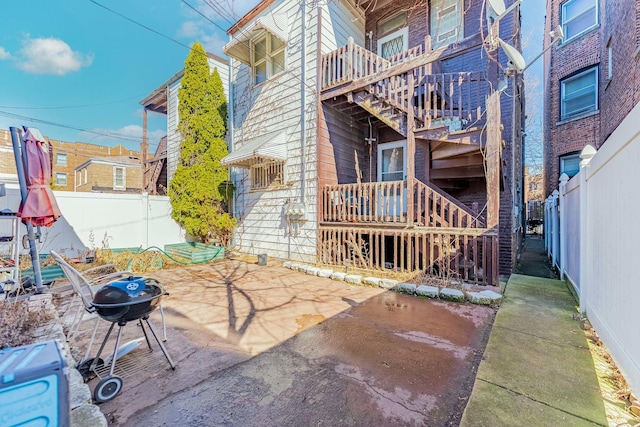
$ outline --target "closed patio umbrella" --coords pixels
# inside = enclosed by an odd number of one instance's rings
[[[49,185],[51,177],[51,167],[48,144],[38,129],[29,128],[24,134],[23,159],[25,163],[25,170],[27,189],[27,198],[20,205],[17,215],[26,223],[28,222],[35,226],[51,226],[62,215]]]

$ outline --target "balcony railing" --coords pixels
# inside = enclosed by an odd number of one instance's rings
[[[423,183],[416,180],[412,186],[407,186],[406,181],[396,181],[346,184],[326,185],[321,190],[322,203],[321,216],[321,222],[332,223],[395,224],[411,223],[416,226],[451,228],[484,228],[483,220],[460,202],[434,186]],[[411,221],[407,214],[411,202],[414,214]]]

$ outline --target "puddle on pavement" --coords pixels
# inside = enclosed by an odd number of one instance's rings
[[[384,390],[391,395],[401,392],[411,396],[407,402],[432,402],[433,396],[448,396],[455,402],[462,384],[472,372],[471,366],[474,352],[481,343],[493,314],[493,310],[487,307],[471,306],[467,309],[451,310],[446,303],[424,300],[392,292],[386,292],[351,307],[340,315],[325,320],[296,337],[296,351],[320,364],[330,364],[337,373],[349,376],[377,394]],[[310,316],[303,316],[298,323],[315,320]]]

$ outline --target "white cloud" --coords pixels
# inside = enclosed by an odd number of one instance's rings
[[[4,60],[10,58],[11,56],[9,52],[4,49],[4,48],[0,46],[0,60]]]
[[[86,55],[76,51],[73,51],[69,45],[61,39],[51,38],[39,38],[31,39],[27,37],[24,42],[24,46],[20,52],[22,57],[18,65],[18,67],[29,73],[38,74],[52,74],[61,76],[71,72],[77,71],[84,66],[88,66],[92,63],[93,55]]]

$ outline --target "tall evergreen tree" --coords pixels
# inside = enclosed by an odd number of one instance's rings
[[[227,168],[221,165],[221,160],[228,152],[225,140],[227,107],[221,79],[216,69],[210,74],[207,57],[204,48],[197,40],[185,62],[185,69],[178,95],[179,101],[178,111],[180,120],[178,128],[182,138],[180,146],[180,160],[169,186],[169,195],[172,206],[172,217],[192,236],[206,242],[212,237],[221,237],[227,241],[228,229],[221,233],[219,229],[232,227],[236,224],[222,208],[224,196],[219,189],[228,176]]]

